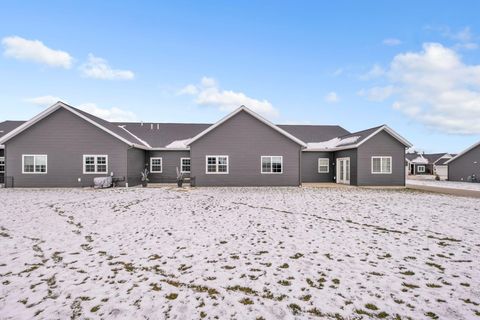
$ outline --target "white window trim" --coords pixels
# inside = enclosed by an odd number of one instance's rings
[[[393,166],[392,157],[390,156],[372,156],[371,159],[371,174],[392,174],[392,170]],[[389,172],[374,172],[373,163],[375,162],[372,160],[376,159],[380,159],[380,167],[381,171],[383,167],[382,165],[383,159],[384,159],[386,158],[390,159],[390,168]]]
[[[425,173],[426,171],[426,166],[424,165],[418,165],[417,168],[417,172],[420,173]],[[419,169],[422,168],[422,170]]]
[[[180,172],[183,173],[190,173],[191,171],[191,158],[189,157],[184,157],[180,158]],[[183,168],[183,160],[184,160],[186,159],[190,160],[190,171],[184,171]]]
[[[283,170],[284,166],[283,165],[283,156],[261,156],[260,166],[260,170],[261,174],[283,174]],[[263,172],[263,158],[272,158],[275,157],[280,157],[281,161],[281,172],[273,172],[272,161],[272,159],[270,159],[271,163],[271,167],[270,165],[271,172]]]
[[[163,158],[161,157],[151,157],[150,160],[150,173],[163,173]],[[151,160],[158,160],[159,158],[161,163],[160,166],[160,171],[155,171],[154,172],[152,163],[153,161]]]
[[[82,160],[83,158],[83,174],[108,174],[109,170],[109,165],[108,155],[98,155],[84,154]],[[106,159],[106,171],[104,172],[98,172],[97,169],[98,164],[97,163],[97,157],[105,157]],[[86,162],[85,164],[86,157],[93,157],[94,159],[95,172],[87,172],[86,169]]]
[[[22,174],[47,174],[48,172],[48,155],[44,154],[22,154]],[[46,169],[45,172],[36,172],[36,157],[38,156],[45,156],[46,161],[45,162]],[[24,160],[26,156],[33,156],[34,158],[34,172],[25,172],[25,169]]]
[[[330,159],[328,158],[318,158],[318,173],[329,173],[330,163]],[[320,168],[320,164],[321,160],[327,160],[327,171],[321,171]]]
[[[229,156],[227,155],[206,155],[205,158],[205,173],[208,174],[229,174]],[[227,167],[227,171],[225,172],[218,172],[218,168],[219,164],[218,163],[218,158],[220,157],[225,157],[227,161],[226,165]],[[216,172],[208,172],[208,158],[210,157],[215,157],[216,159]]]
[[[3,165],[1,163],[0,166],[3,166],[3,168],[5,168],[5,157],[0,157],[0,161],[3,161]],[[0,170],[0,173],[5,173],[5,169],[2,170],[4,171]]]

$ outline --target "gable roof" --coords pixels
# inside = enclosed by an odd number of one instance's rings
[[[6,121],[0,122],[0,138],[17,128],[19,126],[26,122],[24,121],[12,121],[8,120]]]
[[[274,124],[259,115],[248,108],[242,105],[242,106],[238,108],[225,117],[209,127],[198,134],[191,139],[185,144],[188,146],[204,136],[208,133],[212,131],[222,124],[236,115],[242,111],[247,113],[255,118],[259,121],[270,127],[281,134],[300,145],[304,147],[307,147],[306,143]]]
[[[129,145],[146,150],[148,147],[140,141],[132,136],[121,128],[107,121],[97,117],[59,101],[36,116],[29,120],[21,124],[17,127],[0,138],[0,144],[2,144],[19,134],[46,117],[61,108],[62,108],[74,114],[113,136]]]
[[[340,126],[336,125],[276,125],[296,137],[305,142],[325,141],[333,138],[350,134],[350,132]]]
[[[470,151],[474,149],[479,146],[480,146],[480,140],[479,142],[474,144],[461,152],[446,162],[444,163],[447,164],[448,164],[454,161]]]
[[[379,133],[383,131],[387,132],[389,134],[404,145],[406,147],[411,147],[412,145],[410,142],[401,136],[392,129],[386,125],[379,126],[356,132],[351,133],[326,141],[315,143],[309,143],[306,151],[332,151],[350,149],[360,147],[364,143]]]
[[[212,125],[212,124],[177,123],[148,123],[126,122],[117,122],[116,125],[122,126],[132,134],[140,138],[153,149],[173,149],[171,148],[167,148],[167,146],[178,140],[183,140],[192,138]]]

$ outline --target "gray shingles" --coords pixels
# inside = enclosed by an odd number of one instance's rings
[[[12,121],[8,120],[6,121],[0,122],[0,137],[1,137],[10,132],[16,128],[26,122],[24,121]]]

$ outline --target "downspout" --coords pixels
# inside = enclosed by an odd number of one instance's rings
[[[299,153],[299,167],[298,165],[299,169],[299,187],[302,186],[302,148],[300,148]]]

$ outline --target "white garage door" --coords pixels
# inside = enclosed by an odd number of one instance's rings
[[[448,178],[448,166],[436,166],[436,174],[438,174],[442,180],[444,180]]]

